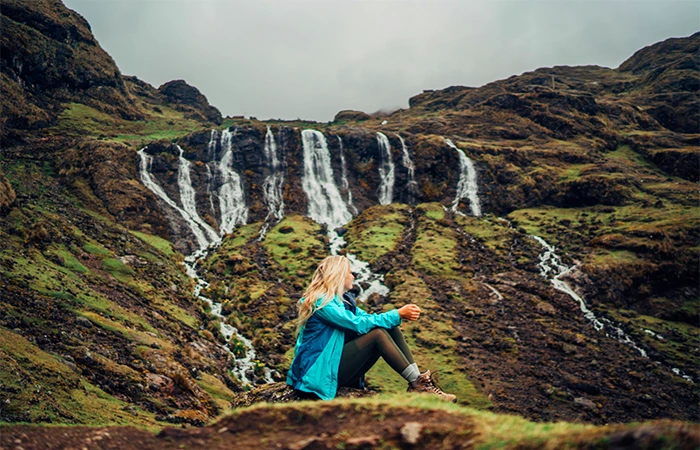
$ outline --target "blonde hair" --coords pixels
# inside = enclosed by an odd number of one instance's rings
[[[298,310],[298,317],[296,320],[298,334],[306,322],[313,314],[317,310],[328,304],[337,295],[342,296],[345,288],[346,277],[350,269],[350,264],[348,259],[343,256],[327,256],[319,265],[314,273],[310,284],[303,295],[303,301],[299,303]],[[319,298],[323,298],[323,301],[316,307],[316,303]]]

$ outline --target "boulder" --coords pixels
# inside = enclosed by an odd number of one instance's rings
[[[349,110],[343,110],[338,112],[334,118],[333,122],[348,121],[363,121],[372,118],[367,114],[361,111]]]
[[[223,120],[220,111],[216,108],[210,105],[206,97],[195,87],[188,84],[183,80],[173,80],[162,85],[157,89],[166,97],[167,101],[185,112],[190,114],[192,118],[210,122],[220,125]]]

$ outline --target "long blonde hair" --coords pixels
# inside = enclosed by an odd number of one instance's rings
[[[303,301],[299,303],[298,310],[298,317],[296,320],[298,334],[306,322],[313,314],[316,310],[321,308],[328,304],[336,295],[342,296],[345,288],[346,278],[350,268],[349,260],[343,256],[328,256],[321,262],[312,276],[312,280],[309,286],[303,294]],[[316,307],[316,303],[319,298],[323,298],[323,301]]]

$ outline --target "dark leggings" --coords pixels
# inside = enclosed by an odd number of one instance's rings
[[[410,364],[414,363],[412,355],[399,328],[395,327],[390,329],[376,328],[344,345],[339,368],[338,377],[339,386],[351,386],[356,385],[358,381],[377,361],[381,357],[400,375]]]

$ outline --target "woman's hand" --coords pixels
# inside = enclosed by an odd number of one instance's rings
[[[418,319],[420,315],[421,309],[417,305],[413,304],[409,304],[402,307],[398,310],[401,320],[409,320],[414,321]]]

